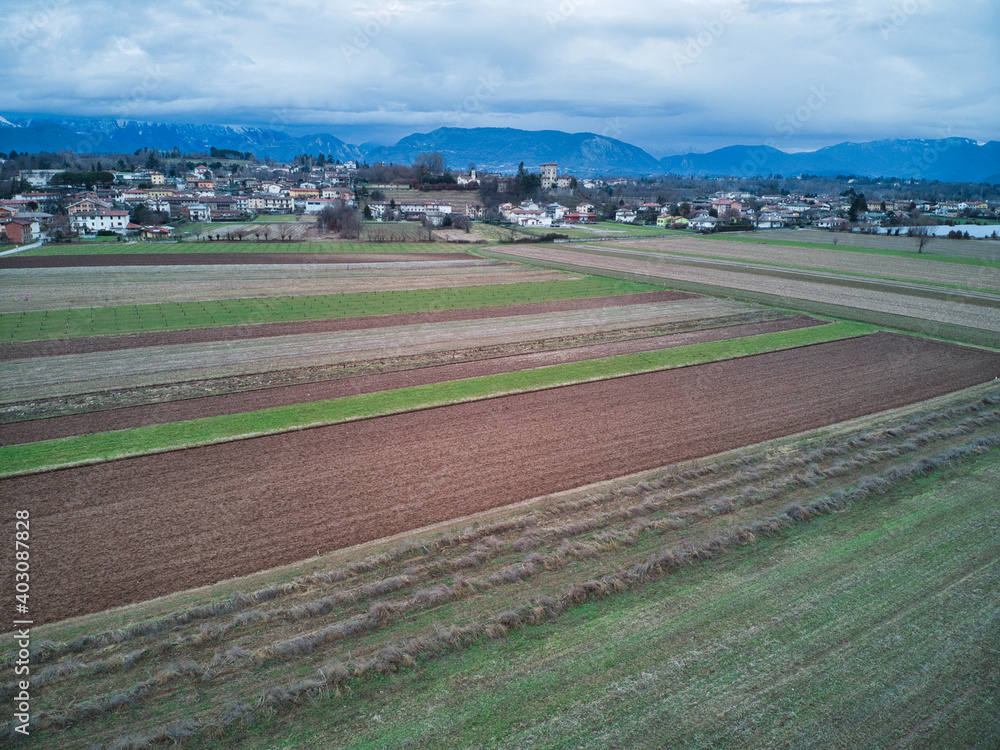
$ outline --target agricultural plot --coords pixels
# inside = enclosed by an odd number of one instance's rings
[[[445,350],[458,350],[587,335],[622,329],[697,323],[702,326],[719,325],[732,320],[754,320],[756,309],[749,305],[713,300],[684,300],[500,318],[488,318],[354,330],[136,348],[125,352],[113,351],[7,360],[0,401],[27,401],[42,398],[211,377],[221,377],[276,370],[322,366],[386,357],[405,357]]]
[[[712,239],[684,236],[665,240],[650,240],[614,243],[621,246],[660,253],[690,255],[767,264],[781,267],[815,269],[870,277],[922,282],[935,285],[1000,292],[1000,262],[985,261],[968,263],[942,262],[938,257],[913,254],[909,257],[886,256],[861,252],[849,252],[831,247],[827,250],[797,246],[727,241]]]
[[[40,740],[66,749],[176,741],[207,748],[268,748],[293,714],[300,742],[308,746],[431,747],[552,746],[568,733],[588,748],[611,741],[645,748],[694,735],[756,746],[877,739],[880,744],[958,734],[976,746],[996,735],[988,655],[996,646],[996,616],[989,607],[970,617],[967,598],[987,602],[996,596],[995,485],[1000,393],[982,388],[944,402],[704,460],[671,466],[458,523],[309,561],[259,577],[37,630],[45,637],[34,664],[34,730]],[[909,488],[933,471],[941,478],[922,495]],[[776,707],[799,714],[798,722],[773,722]],[[966,465],[961,493],[952,466]],[[386,710],[386,722],[371,723],[371,710]],[[899,630],[900,612],[918,628]],[[202,545],[205,568],[218,564]]]
[[[991,304],[698,267],[597,243],[590,248],[511,246],[502,253],[556,268],[530,282],[324,295],[300,294],[313,278],[296,267],[255,266],[257,255],[228,254],[261,297],[150,303],[136,287],[132,305],[105,306],[106,321],[73,321],[78,293],[50,283],[44,294],[61,309],[13,310],[0,318],[6,391],[0,415],[0,493],[32,511],[32,739],[59,748],[136,747],[175,742],[206,748],[336,747],[773,746],[936,746],[943,737],[986,748],[1000,739],[995,696],[997,517],[1000,351],[875,330],[871,325],[804,317],[797,309],[855,310],[876,322],[941,317],[982,342],[1000,330]],[[507,265],[365,266],[327,245],[346,263],[317,265],[315,282],[408,283],[519,273]],[[148,293],[184,296],[176,276],[189,271],[202,296],[223,288],[225,270],[201,265],[221,242],[171,245],[196,263],[182,269],[132,268],[130,279],[175,275]],[[739,279],[754,281],[745,297],[784,309],[691,295],[722,287],[740,299]],[[589,265],[610,276],[551,282],[545,274],[585,274]],[[198,329],[177,325],[196,303],[207,316]],[[785,263],[793,256],[736,256],[730,262]],[[371,260],[393,243],[372,243],[356,250]],[[0,606],[13,610],[12,591],[0,586]],[[886,278],[911,278],[893,265]],[[305,255],[272,253],[300,264]],[[15,683],[0,681],[9,701]]]
[[[878,321],[880,316],[892,316],[913,321],[926,321],[989,333],[983,339],[993,339],[992,333],[1000,330],[1000,308],[991,304],[967,303],[919,296],[904,288],[891,292],[871,290],[859,285],[826,282],[820,279],[806,281],[771,276],[765,273],[751,273],[672,262],[669,257],[641,257],[634,255],[615,255],[613,250],[602,248],[595,250],[572,247],[511,246],[503,248],[503,257],[531,259],[582,272],[588,268],[681,285],[690,284],[706,291],[712,287],[748,292],[790,307],[811,303],[845,312],[853,310],[868,314],[861,318],[870,322]]]
[[[734,234],[721,238],[728,241],[782,243],[838,248],[845,247],[862,248],[911,255],[916,255],[917,245],[916,239],[903,235],[897,236],[873,234],[832,232],[820,230],[805,229],[796,231],[782,230],[761,230],[748,234]],[[1000,241],[990,240],[962,241],[937,238],[926,245],[921,253],[931,256],[948,256],[995,261],[1000,260]]]
[[[601,333],[462,350],[444,350],[429,356],[390,358],[353,362],[348,366],[270,373],[266,376],[190,381],[147,389],[132,386],[125,390],[84,394],[77,399],[60,397],[4,405],[3,415],[12,422],[0,425],[0,446],[9,445],[218,416],[430,384],[514,372],[529,369],[749,337],[814,326],[823,321],[799,315],[717,326],[719,318],[664,327],[681,333],[662,334],[659,327],[605,331]]]
[[[486,286],[323,295],[216,300],[35,311],[0,314],[0,342],[11,342],[160,331],[279,322],[300,321],[511,305],[541,301],[582,298],[654,290],[653,286],[597,277],[578,278],[564,281],[511,283]]]
[[[699,456],[703,456],[921,400],[993,379],[1000,370],[1000,354],[886,334],[876,335],[683,368],[521,394],[259,438],[2,480],[4,494],[31,505],[39,536],[68,541],[37,553],[38,585],[47,592],[44,619],[48,621],[205,584],[477,512]]]
[[[49,269],[0,269],[0,313],[144,304],[153,298],[161,303],[350,293],[442,288],[542,281],[570,280],[580,277],[570,274],[481,259],[435,261],[241,266],[226,264],[199,267],[133,266]]]
[[[293,216],[290,222],[287,217],[273,216],[275,217],[260,217],[252,223],[239,224],[221,223],[209,224],[202,228],[193,241],[215,241],[256,243],[265,242],[299,242],[318,237],[315,221],[295,221]]]
[[[280,254],[356,254],[379,253],[402,254],[455,253],[455,246],[444,243],[422,242],[368,242],[341,240],[306,240],[297,242],[247,240],[241,241],[220,241],[144,242],[88,244],[51,244],[18,253],[17,257],[32,258],[69,255],[103,255],[108,254],[129,255],[192,254],[213,253],[257,254],[261,253]]]

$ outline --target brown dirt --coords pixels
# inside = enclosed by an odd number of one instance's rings
[[[686,299],[695,299],[696,295],[679,292],[662,291],[645,293],[485,308],[444,311],[281,323],[268,323],[134,334],[85,337],[0,344],[0,360],[120,350],[152,346],[228,341],[300,334],[372,329],[394,326],[460,321],[583,310]]]
[[[253,264],[265,264],[362,263],[467,260],[471,257],[464,253],[297,253],[290,252],[256,253],[251,252],[241,253],[234,252],[200,253],[182,253],[84,254],[76,255],[23,256],[15,255],[0,257],[0,268],[41,268],[109,266],[226,265]]]
[[[146,599],[299,560],[321,553],[541,495],[729,449],[911,403],[992,379],[1000,373],[1000,354],[880,332],[870,336],[740,359],[512,396],[291,433],[0,481],[5,529],[14,507],[31,509],[32,617],[37,624]],[[2,606],[13,605],[5,591]]]
[[[0,445],[11,445],[82,434],[86,434],[260,409],[484,375],[515,371],[549,365],[687,345],[800,328],[820,324],[819,320],[802,315],[780,320],[730,326],[550,351],[536,352],[435,366],[418,367],[397,371],[214,396],[16,423],[0,426]],[[443,358],[461,355],[445,352]]]

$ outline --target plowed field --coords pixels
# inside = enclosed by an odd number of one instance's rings
[[[674,370],[549,390],[263,438],[12,479],[0,483],[0,491],[32,510],[32,591],[42,593],[31,609],[36,624],[141,600],[302,559],[312,555],[556,491],[717,452],[915,402],[1000,376],[1000,354],[883,333],[861,338]]]
[[[779,320],[751,323],[601,344],[505,356],[354,377],[348,377],[279,388],[271,388],[127,408],[58,418],[40,419],[0,426],[0,445],[7,445],[212,416],[432,383],[598,358],[795,329],[820,324],[819,320],[804,315]],[[459,360],[461,353],[455,352],[444,354]]]

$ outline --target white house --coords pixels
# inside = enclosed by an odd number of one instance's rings
[[[78,213],[70,216],[70,224],[71,228],[81,233],[94,234],[100,231],[110,231],[120,234],[125,234],[129,220],[129,212],[115,209],[86,213]]]

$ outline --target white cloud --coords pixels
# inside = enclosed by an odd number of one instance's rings
[[[139,117],[326,126],[371,124],[408,131],[457,124],[605,131],[659,153],[778,138],[787,149],[882,137],[934,137],[943,128],[981,140],[1000,138],[1000,110],[995,73],[1000,6],[988,0],[713,0],[667,0],[652,6],[632,0],[571,0],[323,2],[319,0],[201,0],[119,3],[102,0],[0,0],[11,33],[0,47],[0,97],[10,113],[121,114]],[[791,114],[795,128],[780,127]],[[815,90],[828,92],[820,106]]]

